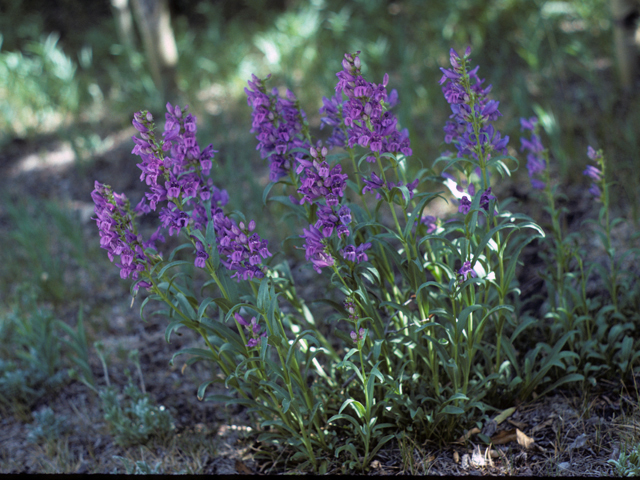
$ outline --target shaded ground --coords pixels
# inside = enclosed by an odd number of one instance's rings
[[[172,367],[168,361],[176,351],[187,346],[199,346],[196,334],[185,329],[168,344],[164,341],[165,318],[147,315],[147,323],[140,321],[139,313],[140,297],[131,309],[128,283],[120,280],[117,270],[104,258],[83,274],[82,293],[69,302],[55,306],[56,317],[74,326],[79,306],[82,301],[89,343],[102,340],[107,354],[111,383],[120,386],[126,385],[125,368],[134,368],[127,358],[129,350],[138,349],[146,390],[157,404],[165,406],[173,416],[176,428],[170,438],[153,441],[146,446],[125,448],[115,445],[102,417],[99,398],[81,383],[72,380],[60,391],[41,400],[33,410],[38,411],[47,406],[68,419],[67,433],[50,444],[35,445],[27,441],[29,419],[6,416],[0,420],[0,472],[5,473],[125,473],[125,463],[114,456],[145,462],[158,473],[282,473],[283,457],[276,463],[264,460],[264,447],[253,441],[252,426],[243,409],[202,403],[196,399],[196,386],[208,376],[201,364],[186,367],[180,357]],[[482,432],[493,437],[501,430],[511,432],[516,428],[525,435],[488,450],[475,434],[466,440],[445,446],[391,442],[370,465],[371,475],[420,474],[439,475],[484,474],[588,476],[611,475],[613,470],[606,460],[618,458],[620,446],[638,433],[637,394],[619,394],[621,386],[604,380],[593,392],[583,397],[565,396],[560,392],[516,407],[514,413],[499,424]],[[88,165],[78,167],[67,161],[70,155],[68,147],[45,139],[38,143],[12,143],[0,155],[0,191],[13,201],[26,196],[60,202],[78,213],[87,243],[98,244],[98,231],[90,218],[94,211],[90,196],[94,178],[112,185],[116,191],[124,191],[135,202],[143,192],[129,140],[132,131],[114,135],[114,146]],[[570,227],[577,229],[590,207],[583,188],[568,192],[575,202]],[[535,208],[528,206],[529,186],[520,185],[512,192],[502,191],[503,195],[516,193],[535,217]],[[92,370],[99,386],[105,384],[100,361],[92,354],[90,358]],[[0,233],[4,238],[8,227],[7,212],[0,205]],[[540,289],[533,270],[523,288]],[[534,442],[526,447],[518,438],[532,438]],[[338,464],[329,473],[344,473]]]

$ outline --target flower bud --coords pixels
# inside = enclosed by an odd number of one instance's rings
[[[361,65],[361,62],[359,57],[357,55],[354,60],[354,66],[358,69],[360,69]]]

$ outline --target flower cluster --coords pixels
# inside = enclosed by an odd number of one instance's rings
[[[156,240],[165,241],[158,229],[151,237],[149,241],[143,243],[141,235],[137,234],[133,221],[133,215],[130,209],[130,205],[124,194],[120,194],[113,192],[110,186],[102,184],[96,181],[91,195],[95,204],[94,211],[96,215],[95,219],[99,230],[101,248],[107,250],[109,260],[113,263],[115,256],[120,256],[120,263],[115,263],[120,270],[120,277],[125,279],[130,277],[135,280],[139,278],[140,272],[145,271],[151,260],[145,252],[146,247],[155,249]],[[141,281],[135,286],[148,288],[152,285],[145,281]]]
[[[365,252],[373,245],[369,242],[366,242],[356,247],[355,245],[349,245],[344,248],[340,252],[344,259],[353,262],[361,263],[362,262],[368,261],[368,257]]]
[[[313,267],[317,273],[321,273],[321,268],[333,266],[335,262],[331,254],[326,251],[326,247],[323,240],[329,236],[319,230],[313,225],[309,225],[309,229],[303,229],[303,233],[301,236],[307,242],[302,246],[305,250],[305,256],[306,260],[311,262]]]
[[[602,150],[597,151],[590,146],[589,145],[587,154],[590,160],[594,161],[600,168],[590,165],[583,171],[583,174],[593,180],[593,182],[589,190],[590,193],[595,197],[597,201],[601,201],[604,178],[604,159]]]
[[[252,338],[249,339],[246,345],[247,347],[252,348],[258,346],[261,338],[267,337],[267,332],[260,333],[262,328],[257,322],[256,317],[252,317],[250,322],[246,321],[242,316],[235,312],[234,316],[237,322],[244,327],[248,327],[247,329],[250,333]]]
[[[319,109],[319,113],[322,115],[320,129],[322,129],[327,125],[333,128],[332,133],[326,143],[331,147],[339,147],[346,148],[348,144],[346,135],[343,129],[343,104],[341,92],[337,92],[332,98],[323,97],[323,106]]]
[[[350,337],[352,338],[353,342],[357,344],[359,342],[363,340],[364,340],[366,332],[365,328],[360,328],[358,332],[352,331],[350,333]]]
[[[372,172],[370,180],[363,177],[364,188],[363,186],[362,195],[369,192],[373,193],[376,190],[382,189],[385,185],[384,181],[374,172]],[[414,191],[419,184],[419,180],[417,177],[415,180],[407,184],[406,186],[409,192],[410,199],[413,199]],[[385,184],[389,191],[395,187],[404,186],[404,181],[400,180],[395,183],[390,181]],[[381,193],[376,191],[376,199],[381,199],[382,197]]]
[[[257,147],[260,151],[262,159],[267,158],[270,166],[270,181],[276,181],[286,175],[295,168],[297,162],[305,156],[301,151],[292,152],[293,149],[309,150],[310,144],[303,134],[306,115],[299,107],[296,97],[291,91],[287,90],[285,98],[280,97],[276,87],[268,94],[266,90],[265,83],[269,76],[264,81],[252,74],[252,80],[248,81],[250,89],[245,87],[248,105],[252,107],[253,111],[252,115],[253,119],[251,132],[256,133],[256,138],[259,142]]]
[[[246,227],[242,221],[238,224],[233,220],[224,214],[221,208],[217,207],[212,216],[221,262],[227,269],[236,272],[230,277],[244,280],[255,278],[259,279],[265,277],[262,268],[262,260],[272,256],[268,249],[268,241],[263,239],[256,233],[251,233],[255,230],[256,224],[252,219]]]
[[[222,209],[229,201],[228,193],[215,187],[212,180],[206,178],[210,173],[215,151],[211,144],[201,151],[196,139],[196,117],[186,113],[188,107],[181,108],[167,103],[166,121],[162,141],[156,141],[154,130],[153,117],[147,112],[139,112],[134,115],[133,123],[141,138],[133,137],[135,147],[132,153],[140,156],[142,161],[138,166],[142,172],[140,179],[149,186],[149,190],[133,210],[139,214],[146,214],[159,209],[160,226],[147,243],[143,244],[132,230],[132,215],[122,209],[126,200],[97,183],[93,194],[101,235],[112,260],[114,254],[121,254],[121,276],[126,279],[132,272],[134,279],[144,269],[146,258],[142,247],[154,246],[156,240],[164,241],[160,229],[168,229],[169,235],[177,235],[185,228],[195,247],[194,266],[205,269],[209,255],[207,248],[190,232],[206,230],[210,217],[213,225],[222,265],[235,272],[232,278],[245,279],[264,277],[262,261],[271,255],[267,246],[268,242],[255,233],[255,221],[251,221],[247,227],[226,216]],[[112,224],[123,221],[123,225],[116,228]],[[137,256],[135,261],[133,254],[134,250]]]
[[[528,119],[524,118],[520,118],[521,127],[521,131],[527,131],[531,132],[531,139],[520,138],[522,144],[521,151],[527,150],[527,167],[532,186],[536,189],[545,189],[545,182],[535,177],[544,172],[547,166],[544,155],[545,151],[544,147],[537,132],[538,128],[538,121],[537,117],[532,117]]]
[[[342,62],[343,70],[337,73],[339,80],[336,86],[336,94],[344,93],[348,99],[342,103],[342,114],[344,124],[347,128],[348,145],[351,149],[357,144],[377,154],[388,153],[400,153],[410,157],[412,153],[407,129],[397,131],[397,119],[394,114],[384,108],[384,104],[388,97],[386,89],[389,79],[388,74],[384,76],[382,84],[377,84],[366,81],[360,72],[361,62],[357,54],[346,54]],[[397,93],[389,96],[389,100],[397,104]],[[338,117],[331,117],[326,123],[333,123]],[[373,162],[377,157],[369,156],[367,160]],[[332,110],[327,110],[325,101],[325,112],[333,114]],[[339,98],[334,97],[336,105]]]
[[[458,156],[469,155],[478,160],[481,153],[485,160],[495,151],[506,155],[509,136],[504,137],[488,122],[496,120],[501,114],[498,109],[499,101],[489,100],[487,96],[491,89],[491,85],[485,88],[481,87],[484,81],[477,76],[478,66],[467,72],[467,66],[470,61],[471,50],[469,46],[461,58],[454,49],[450,49],[450,62],[452,70],[441,68],[443,75],[440,80],[443,93],[453,112],[444,128],[445,134],[445,142],[454,144],[458,151]],[[479,122],[479,127],[477,135],[474,125],[474,121]]]

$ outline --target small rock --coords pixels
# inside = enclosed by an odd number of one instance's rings
[[[563,470],[567,470],[567,472],[570,468],[570,463],[568,462],[563,462],[559,464],[558,465],[559,469]]]
[[[495,420],[491,420],[484,426],[481,433],[487,437],[491,437],[496,433],[498,424]]]
[[[572,450],[585,447],[587,443],[587,435],[585,434],[581,434],[568,446],[568,450]]]

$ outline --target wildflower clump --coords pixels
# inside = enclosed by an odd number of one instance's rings
[[[494,194],[498,182],[516,168],[517,160],[508,154],[509,137],[498,130],[499,105],[471,65],[470,48],[461,56],[452,48],[449,68],[442,68],[442,93],[452,112],[444,128],[444,141],[456,148],[410,178],[406,172],[418,170],[408,133],[392,111],[399,99],[395,89],[388,93],[389,74],[378,84],[363,78],[359,52],[345,54],[333,96],[323,99],[320,124],[332,128],[327,141],[313,139],[305,115],[292,91],[282,96],[254,74],[245,89],[260,156],[268,162],[270,182],[262,195],[265,206],[274,200],[290,209],[299,222],[295,234],[287,238],[305,255],[301,263],[315,271],[312,307],[299,295],[288,258],[277,254],[260,232],[258,224],[237,211],[227,214],[228,194],[213,184],[213,146],[201,150],[196,139],[196,118],[185,109],[168,104],[163,138],[156,138],[152,115],[144,111],[135,113],[133,123],[139,133],[133,153],[141,157],[141,178],[149,190],[133,210],[124,196],[97,182],[93,195],[102,244],[112,261],[119,255],[122,276],[151,291],[140,310],[151,300],[167,304],[167,342],[176,329],[187,326],[201,336],[204,348],[189,348],[177,353],[215,366],[210,378],[198,387],[198,398],[246,406],[258,422],[259,440],[292,452],[292,462],[324,474],[333,459],[342,459],[349,469],[366,470],[377,452],[401,431],[421,439],[458,437],[463,427],[487,415],[498,400],[524,398],[536,389],[583,379],[572,362],[576,354],[562,349],[573,333],[566,333],[552,346],[542,343],[523,359],[514,344],[536,322],[518,309],[520,254],[528,243],[545,235],[540,227]],[[548,171],[549,156],[540,139],[535,118],[520,120],[529,137],[521,139],[533,188],[546,192],[554,218],[554,235],[562,242]],[[455,198],[457,210],[449,215],[429,215],[429,203],[444,192],[431,189],[433,183],[447,186]],[[156,211],[160,226],[147,242],[136,231],[136,217]],[[589,157],[598,164],[584,171],[606,199],[603,159],[589,150]],[[166,255],[156,247],[166,233],[184,238],[186,243]],[[234,394],[205,396],[211,383],[224,383]],[[194,277],[173,270],[188,264],[197,266]],[[560,281],[564,271],[558,267],[555,279]],[[282,189],[282,195],[270,196],[274,188]]]

